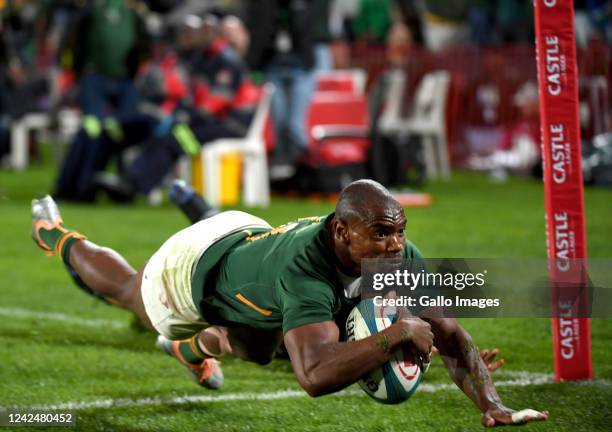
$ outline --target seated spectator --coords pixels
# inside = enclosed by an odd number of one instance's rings
[[[179,158],[184,155],[193,156],[200,151],[200,146],[219,138],[241,137],[245,134],[251,121],[260,93],[247,78],[247,72],[244,62],[219,33],[219,24],[214,16],[207,16],[200,32],[201,48],[198,55],[191,64],[190,71],[191,75],[190,104],[181,108],[177,114],[170,133],[164,136],[150,138],[143,146],[143,150],[137,158],[120,176],[102,175],[96,179],[96,184],[108,193],[111,199],[124,202],[132,200],[136,194],[148,195],[163,179],[171,170]]]
[[[379,118],[383,111],[385,103],[384,99],[387,94],[391,73],[398,69],[405,70],[410,60],[410,53],[413,43],[412,34],[410,28],[402,22],[399,21],[394,23],[387,34],[386,43],[386,58],[388,67],[379,75],[373,84],[368,97],[369,112],[373,130],[376,131]]]
[[[541,165],[540,142],[539,113],[539,102],[537,88],[533,82],[527,82],[520,87],[514,97],[514,102],[520,110],[520,117],[516,122],[505,129],[497,150],[486,156],[474,156],[467,162],[471,169],[488,171],[495,180],[505,180],[509,173],[522,174],[530,174]]]
[[[398,20],[390,27],[386,40],[386,54],[387,68],[380,73],[372,85],[368,95],[368,103],[370,123],[370,153],[369,160],[370,176],[377,181],[388,187],[404,186],[409,179],[417,185],[424,180],[424,168],[418,150],[418,140],[411,139],[407,135],[388,132],[381,127],[381,119],[385,110],[389,108],[389,92],[393,90],[392,85],[398,74],[402,74],[406,83],[410,82],[408,70],[414,70],[410,65],[416,61],[412,53],[413,43],[413,32],[403,21]],[[399,114],[410,111],[412,99],[403,96]],[[409,176],[408,169],[413,173]],[[404,88],[403,95],[407,93]]]
[[[0,159],[10,151],[9,132],[11,123],[29,112],[42,110],[42,102],[49,89],[48,79],[36,69],[34,38],[35,19],[38,5],[34,2],[25,2],[0,2]]]
[[[188,62],[192,60],[197,41],[194,35],[199,31],[201,20],[195,16],[195,22],[188,19],[178,33],[178,53],[171,50],[162,55],[160,60],[145,65],[136,80],[136,85],[142,99],[137,112],[123,115],[117,119],[115,133],[107,128],[102,129],[99,134],[92,136],[85,127],[81,128],[71,145],[63,164],[56,183],[54,197],[64,200],[90,202],[95,200],[97,189],[94,183],[94,175],[98,172],[104,171],[112,156],[122,153],[128,147],[139,145],[150,139],[167,135],[172,125],[174,113],[188,93]]]

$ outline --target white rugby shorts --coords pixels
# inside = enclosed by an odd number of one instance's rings
[[[217,241],[230,234],[252,228],[271,228],[269,224],[262,219],[240,211],[227,211],[208,218],[178,232],[168,239],[152,257],[145,266],[141,287],[141,293],[146,313],[154,327],[160,334],[170,339],[183,339],[191,336],[208,326],[201,316],[192,298],[192,278],[198,261],[209,247]]]

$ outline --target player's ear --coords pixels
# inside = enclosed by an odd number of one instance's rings
[[[335,240],[347,244],[350,242],[349,228],[347,222],[343,220],[335,219],[334,224],[334,232]]]

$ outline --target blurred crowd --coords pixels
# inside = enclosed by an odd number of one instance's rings
[[[275,146],[270,155],[271,170],[294,172],[290,169],[308,158],[310,136],[305,119],[316,84],[316,73],[355,67],[355,46],[386,46],[382,69],[409,68],[411,50],[419,47],[430,52],[443,52],[451,47],[531,44],[534,38],[532,1],[528,0],[328,0],[271,0],[251,1],[229,0],[0,0],[0,158],[10,152],[10,126],[30,112],[46,112],[57,122],[57,114],[68,107],[78,114],[78,131],[72,135],[54,187],[57,198],[92,202],[101,189],[116,201],[130,201],[139,194],[148,195],[166,178],[182,155],[196,155],[203,144],[219,138],[241,137],[246,133],[258,104],[262,82],[275,84],[271,110]],[[578,47],[586,47],[595,39],[612,46],[612,6],[608,0],[575,1],[576,35]],[[514,132],[530,138],[534,144],[526,152],[530,165],[538,160],[537,97],[532,83],[520,83],[511,99],[522,115],[501,140],[500,151],[511,151]],[[371,118],[383,103],[384,72],[368,78]],[[473,167],[487,167],[497,161],[515,160],[507,157],[471,158]],[[116,161],[117,171],[111,175],[106,170],[111,161]],[[489,94],[485,85],[477,94],[486,101]],[[130,156],[129,148],[139,148],[136,156]]]

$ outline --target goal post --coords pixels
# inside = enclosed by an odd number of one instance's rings
[[[575,281],[582,277],[581,260],[587,258],[585,224],[584,197],[582,169],[578,90],[578,75],[576,59],[573,0],[535,0],[536,58],[538,69],[538,80],[540,108],[540,119],[544,180],[547,244],[552,286],[559,281]],[[552,325],[555,377],[556,381],[590,379],[593,377],[589,318],[574,318],[576,303],[564,302],[557,292],[553,292],[553,308],[560,314],[552,319]],[[583,289],[581,301],[587,301],[588,293]]]

